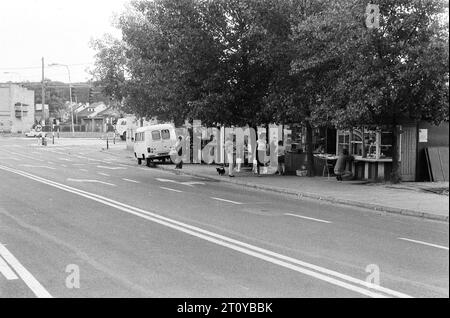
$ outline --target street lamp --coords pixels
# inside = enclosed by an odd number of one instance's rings
[[[68,71],[69,83],[69,93],[70,97],[71,115],[71,125],[72,135],[74,135],[74,122],[73,113],[72,94],[72,87],[71,82],[70,69],[68,65],[64,64],[57,63],[53,63],[48,65],[49,67],[58,66],[66,67],[67,71]]]
[[[20,76],[21,76],[21,74],[17,72],[3,72],[3,74],[7,74],[11,75],[14,74]],[[19,80],[18,82],[20,82]]]

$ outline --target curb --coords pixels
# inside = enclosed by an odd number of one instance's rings
[[[247,182],[234,179],[228,179],[221,177],[217,177],[189,171],[181,170],[174,171],[173,169],[165,166],[156,166],[157,169],[169,171],[175,174],[182,174],[228,183],[265,191],[293,196],[298,199],[302,199],[305,198],[332,203],[368,209],[374,211],[414,217],[438,221],[449,222],[449,216],[438,215],[425,212],[398,208],[350,200],[340,199],[332,197],[323,196],[318,194],[299,191],[283,188],[274,187]],[[121,157],[121,155],[101,150],[103,152]],[[128,159],[132,159],[131,155],[130,157],[125,157]]]
[[[380,212],[390,213],[399,215],[410,216],[426,219],[449,222],[449,216],[431,214],[426,212],[403,209],[356,201],[324,196],[313,193],[303,192],[294,190],[263,185],[240,181],[235,179],[228,179],[206,175],[199,173],[187,171],[182,171],[178,170],[176,173],[173,169],[161,166],[157,166],[158,169],[167,171],[171,171],[178,174],[182,174],[209,179],[222,182],[238,185],[271,192],[294,196],[298,199],[307,198],[332,203],[345,205],[354,207],[358,207]]]

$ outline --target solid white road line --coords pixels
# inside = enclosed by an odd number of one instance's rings
[[[184,192],[183,191],[170,188],[163,187],[159,187],[162,189],[174,192],[180,193]]]
[[[17,275],[14,272],[3,259],[4,258],[0,257],[0,273],[4,275],[7,280],[14,280],[18,279]]]
[[[113,186],[117,186],[114,184],[97,180],[85,179],[78,179],[68,178],[67,181],[71,182],[88,183],[98,183]]]
[[[210,198],[218,201],[220,201],[234,204],[239,205],[244,204],[239,202],[238,202],[224,199],[215,197],[212,197]]]
[[[54,170],[56,170],[56,168],[42,165],[34,165],[26,164],[22,164],[18,166],[33,168],[44,168]]]
[[[20,262],[16,259],[4,245],[0,244],[0,255],[14,270],[24,282],[38,298],[53,298],[49,293],[36,279]]]
[[[8,160],[19,161],[20,159],[9,157],[1,157],[0,160]]]
[[[105,173],[99,172],[97,172],[97,174],[108,177],[110,177],[110,175]]]
[[[88,170],[86,169],[79,169],[79,171],[88,172]]]
[[[127,182],[136,183],[141,183],[138,181],[125,178],[123,178],[121,179]]]
[[[449,247],[447,247],[435,244],[425,242],[411,239],[405,238],[398,238],[398,239],[415,243],[429,246],[446,250],[449,250]]]
[[[308,217],[294,214],[286,213],[283,215],[289,216],[305,219],[319,222],[326,223],[332,223],[332,222],[324,220]]]
[[[375,284],[369,283],[363,280],[322,267],[271,251],[194,226],[165,217],[158,214],[125,204],[102,196],[75,188],[59,183],[19,170],[0,165],[1,170],[7,171],[27,178],[80,196],[115,208],[122,211],[180,231],[216,244],[272,263],[318,279],[343,288],[371,297],[383,297],[390,296],[406,298],[410,298],[412,296]]]

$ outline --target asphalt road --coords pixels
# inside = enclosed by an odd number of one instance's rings
[[[86,145],[69,144],[45,147],[39,146],[36,140],[0,137],[0,297],[352,297],[449,297],[449,224],[401,216],[377,214],[371,211],[308,200],[295,200],[281,195],[262,193],[251,189],[140,166],[135,162],[99,151],[101,146],[90,140]]]

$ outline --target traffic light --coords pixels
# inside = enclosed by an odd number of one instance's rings
[[[76,99],[76,91],[74,87],[72,87],[71,90],[71,95],[72,93],[71,97],[72,101],[74,101],[75,103]]]
[[[94,101],[94,90],[91,86],[89,89],[89,102],[91,105]]]

